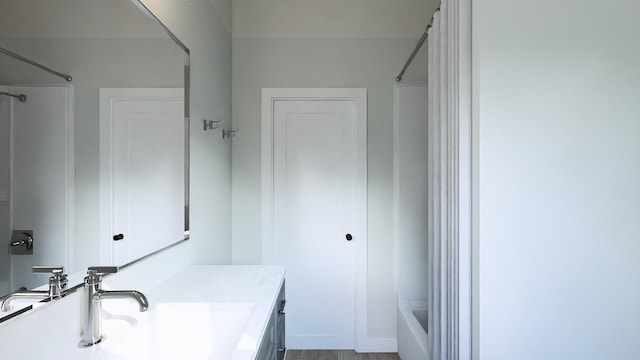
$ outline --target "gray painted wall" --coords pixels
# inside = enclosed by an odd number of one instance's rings
[[[394,206],[395,225],[394,235],[397,246],[397,287],[399,300],[426,300],[428,295],[427,287],[428,269],[427,247],[428,227],[426,216],[428,209],[427,187],[428,165],[427,149],[428,135],[427,118],[428,114],[427,103],[428,94],[426,86],[399,86],[394,89]]]
[[[186,251],[189,263],[204,264],[231,264],[231,141],[222,139],[221,130],[231,128],[231,33],[225,27],[221,18],[207,0],[178,1],[170,0],[155,0],[144,3],[191,49],[191,197],[191,240],[176,252]],[[218,130],[206,132],[202,130],[202,119],[225,119]]]
[[[265,87],[360,87],[368,89],[368,216],[369,248],[368,261],[369,277],[368,284],[369,338],[396,338],[396,301],[393,234],[392,227],[393,136],[392,131],[394,79],[416,44],[416,39],[275,39],[233,38],[233,127],[240,129],[233,141],[233,202],[232,206],[233,232],[233,264],[257,264],[261,262],[261,203],[260,198],[261,162],[261,89]],[[405,82],[426,83],[426,56],[423,49],[405,76]]]

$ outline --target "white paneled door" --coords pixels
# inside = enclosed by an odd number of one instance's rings
[[[288,98],[273,102],[272,120],[273,232],[273,263],[287,265],[287,347],[293,349],[355,349],[356,254],[358,241],[366,241],[357,230],[357,196],[358,188],[357,157],[357,105],[353,98],[324,98],[320,99]]]
[[[176,242],[184,238],[184,108],[183,89],[173,88],[136,89],[101,89],[101,261],[105,264],[122,265]]]

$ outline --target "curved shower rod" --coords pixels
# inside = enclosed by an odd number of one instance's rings
[[[69,82],[73,81],[72,80],[72,76],[58,72],[54,70],[36,62],[8,50],[0,46],[0,52],[23,62],[41,69],[64,79]]]
[[[427,25],[425,30],[418,42],[415,48],[406,62],[399,75],[395,78],[396,82],[400,82],[404,74],[418,52],[426,40],[428,36],[429,29],[433,27],[434,17],[436,12],[441,11],[439,6],[434,12],[434,16],[432,16],[430,23]]]
[[[27,98],[25,94],[20,94],[18,95],[0,91],[0,95],[8,96],[11,97],[15,98],[19,100],[19,102],[24,102],[28,99]]]

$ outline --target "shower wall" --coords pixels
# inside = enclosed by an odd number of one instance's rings
[[[426,86],[395,86],[394,91],[394,234],[397,248],[398,300],[427,300],[427,161],[427,91]]]
[[[73,191],[73,86],[12,86],[10,92],[27,95],[27,102],[14,102],[11,113],[11,230],[33,230],[33,255],[12,255],[11,268],[12,268],[11,281],[12,287],[34,288],[47,282],[48,275],[32,275],[31,269],[35,265],[62,265],[68,270],[71,260],[69,255],[72,251]]]
[[[0,297],[21,287],[34,288],[46,283],[46,276],[34,276],[31,269],[35,265],[58,265],[69,266],[69,253],[73,250],[68,244],[72,238],[73,166],[73,116],[72,107],[73,89],[70,85],[62,86],[0,86],[0,91],[26,95],[27,102],[19,102],[8,96],[0,96]],[[12,230],[33,230],[33,255],[10,255],[8,250]]]

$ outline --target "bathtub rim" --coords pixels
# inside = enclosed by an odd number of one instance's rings
[[[428,355],[428,337],[427,332],[418,321],[413,314],[413,310],[428,310],[428,302],[425,300],[400,300],[398,303],[398,309],[401,316],[408,326],[409,330],[424,353]]]

